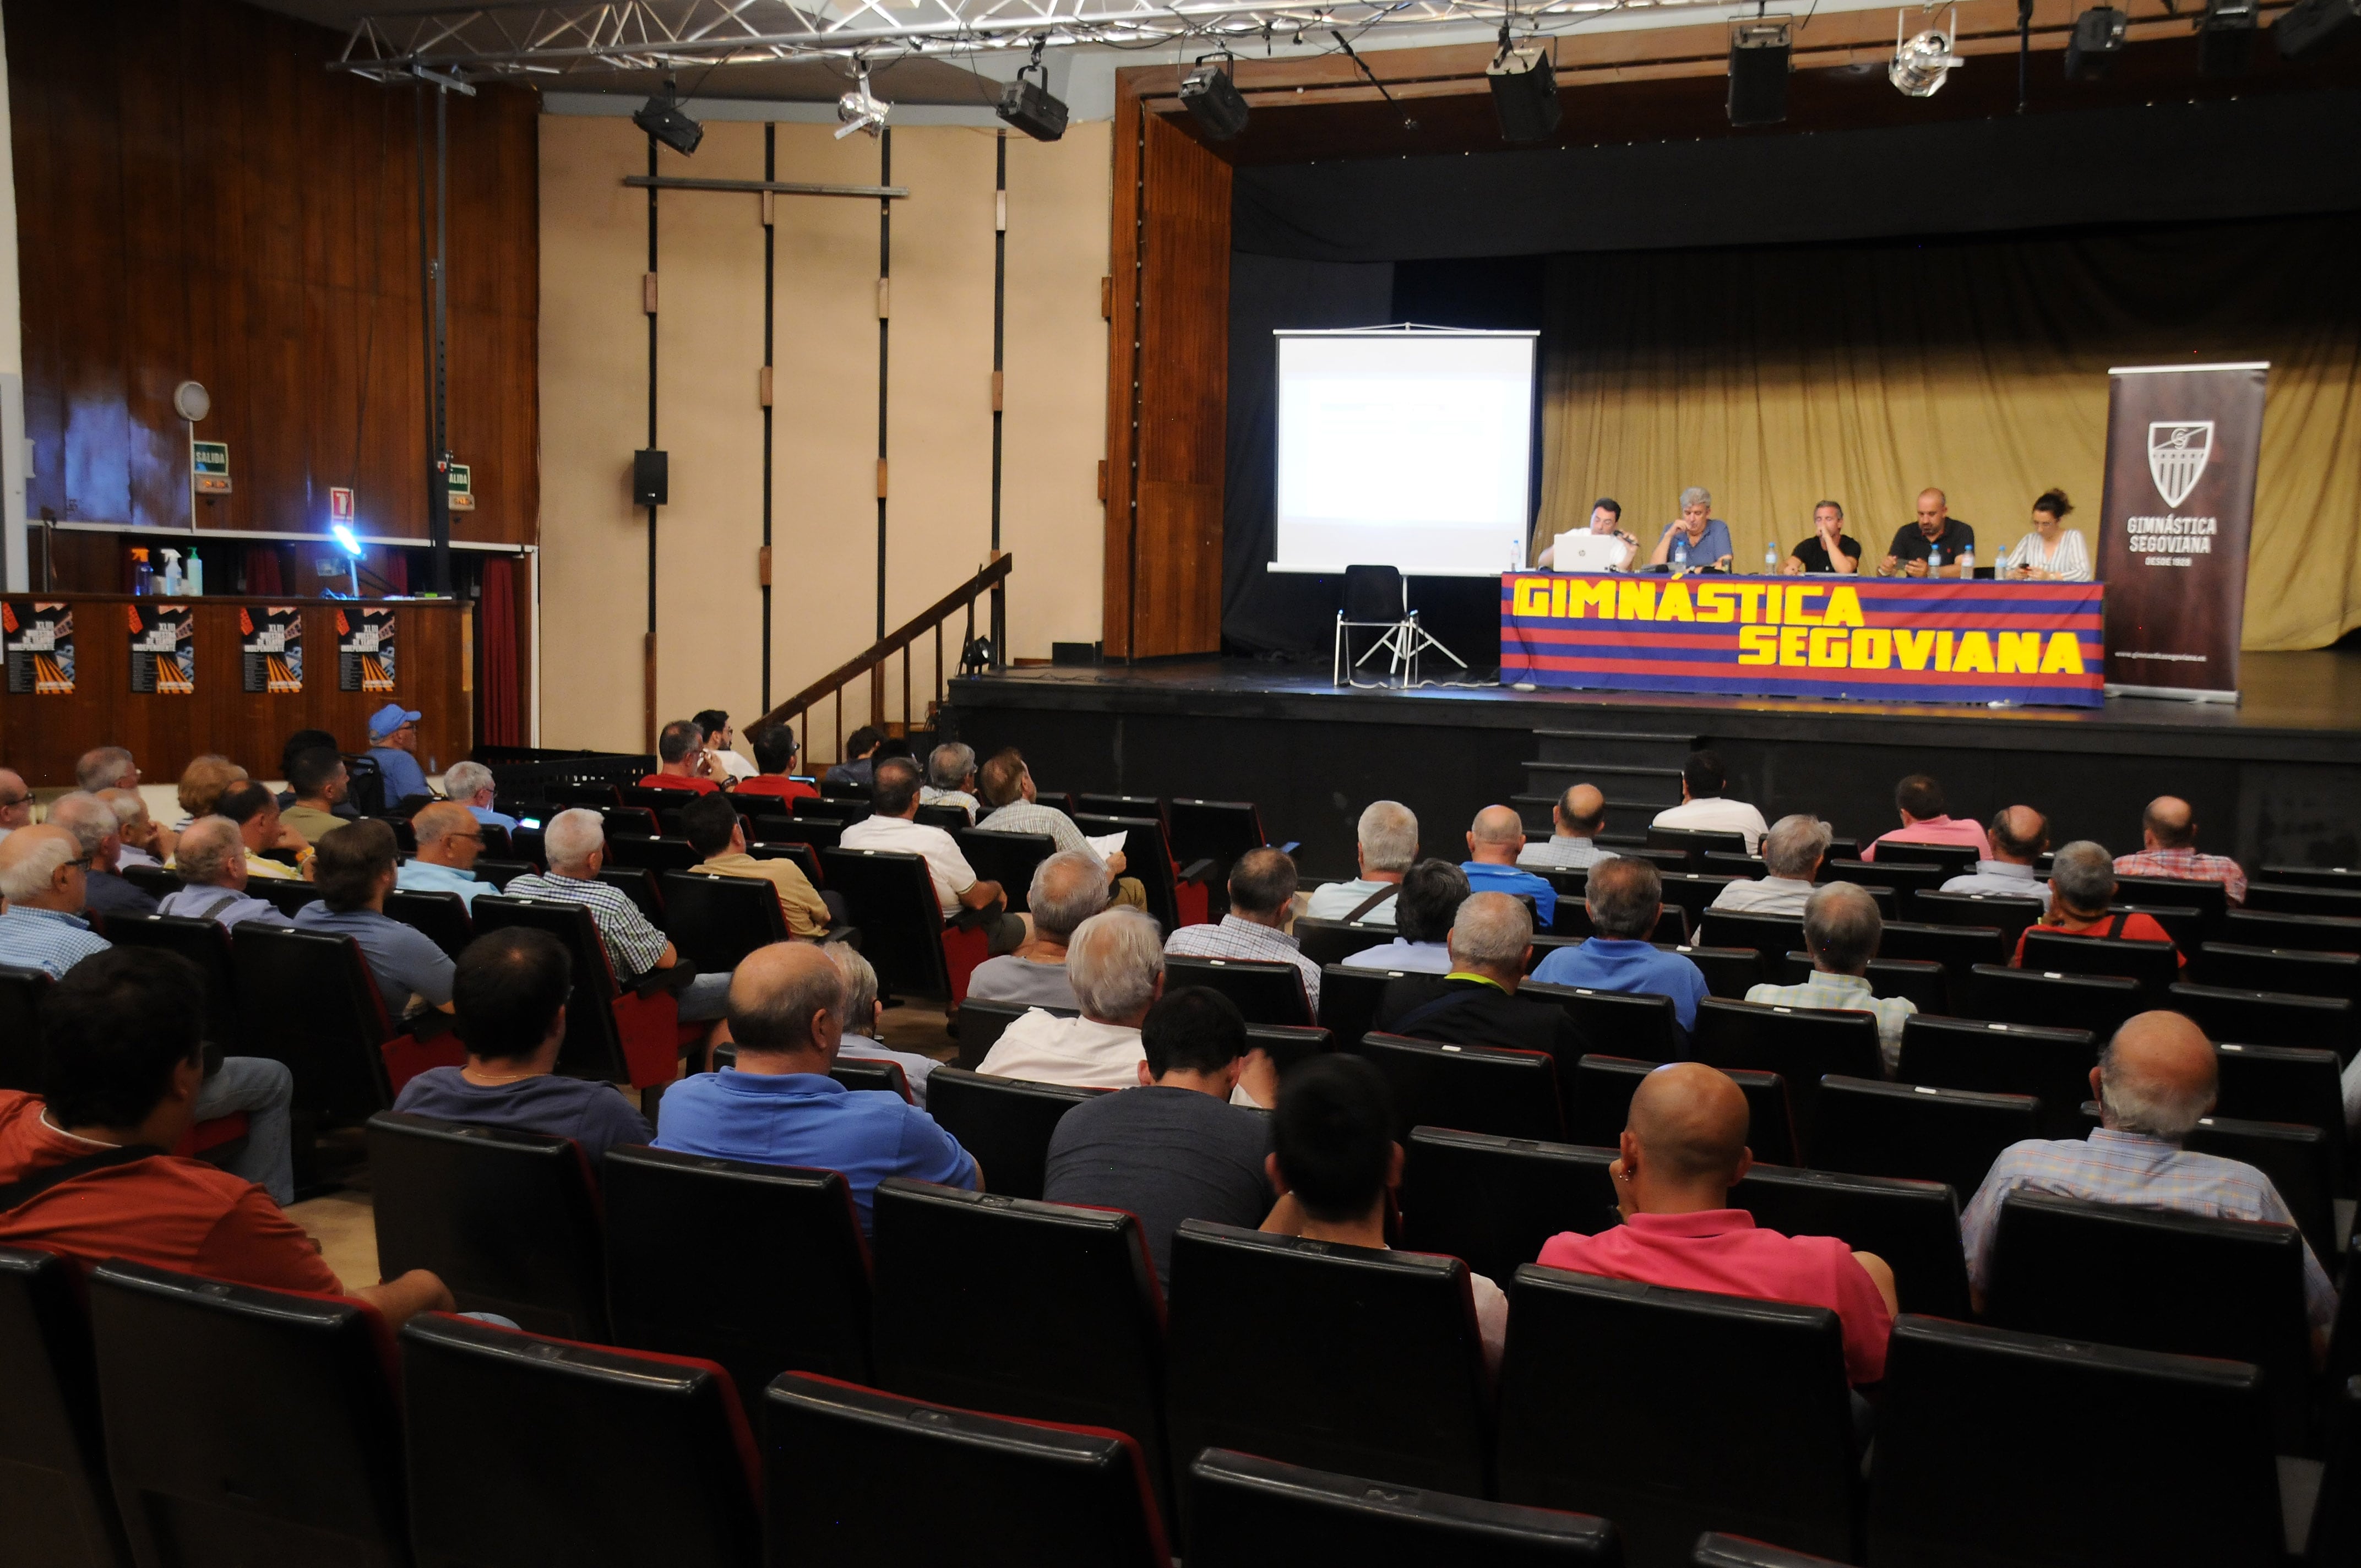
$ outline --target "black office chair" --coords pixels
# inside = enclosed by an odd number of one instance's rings
[[[407,891],[397,888],[387,894],[383,914],[426,935],[445,955],[455,960],[474,938],[472,918],[459,893],[448,891]]]
[[[776,888],[767,880],[697,870],[675,869],[661,873],[661,892],[668,915],[667,933],[682,956],[700,971],[726,973],[760,948],[790,939]]]
[[[2090,1030],[2100,1041],[2109,1040],[2122,1025],[2143,1009],[2145,999],[2139,981],[2126,977],[2086,975],[1980,964],[1971,973],[1967,1015],[1985,1021]]]
[[[1815,1163],[1817,1102],[1821,1078],[1832,1074],[1875,1080],[1883,1074],[1876,1016],[1869,1013],[1729,1002],[1710,997],[1700,1003],[1690,1053],[1695,1058],[1726,1069],[1751,1069],[1778,1073],[1785,1082],[1798,1150],[1806,1163]]]
[[[928,1075],[928,1114],[972,1155],[983,1171],[989,1190],[996,1195],[1038,1200],[1042,1194],[1047,1151],[1057,1124],[1068,1109],[1109,1091],[1070,1087],[986,1075],[942,1065]]]
[[[1629,1104],[1642,1080],[1660,1063],[1589,1053],[1576,1065],[1565,1137],[1576,1145],[1614,1148],[1628,1120]],[[1784,1080],[1777,1072],[1724,1069],[1747,1096],[1750,1113],[1748,1144],[1756,1159],[1774,1164],[1794,1164],[1795,1157],[1794,1125]]]
[[[5,1495],[10,1554],[24,1563],[71,1564],[81,1568],[130,1568],[131,1562],[106,1465],[89,1321],[74,1264],[52,1253],[0,1247],[0,1383],[9,1393],[0,1404],[0,1495]]]
[[[2334,1217],[2334,1196],[2338,1187],[2337,1149],[2322,1128],[2307,1125],[2211,1115],[2202,1118],[2183,1146],[2191,1150],[2239,1160],[2262,1171],[2272,1183],[2324,1268],[2334,1264],[2340,1241]]]
[[[1812,1234],[1839,1236],[1853,1250],[1873,1253],[1892,1266],[1902,1310],[1964,1319],[1971,1313],[1970,1296],[1959,1227],[1960,1201],[1947,1184],[1907,1179],[1875,1178],[1757,1164],[1730,1191],[1730,1205],[1747,1210],[1762,1226],[1791,1235]]]
[[[1535,1258],[1549,1237],[1568,1232],[1592,1235],[1620,1222],[1609,1167],[1616,1153],[1612,1147],[1587,1147],[1420,1125],[1409,1135],[1401,1194],[1401,1247],[1459,1257],[1476,1272],[1499,1281]]]
[[[1819,1084],[1817,1135],[1812,1159],[1817,1168],[1863,1175],[1947,1182],[1963,1204],[1975,1194],[1997,1156],[2014,1143],[2036,1137],[2037,1102],[2028,1096],[1994,1094],[1830,1075]]]
[[[2180,982],[2169,987],[2170,1006],[2192,1017],[2215,1040],[2264,1041],[2278,1045],[2330,1048],[2348,1061],[2356,1053],[2356,1004],[2349,999],[2245,991]]]
[[[1205,986],[1230,997],[1249,1023],[1310,1026],[1315,1016],[1305,992],[1302,973],[1290,962],[1168,956],[1163,963],[1167,992],[1189,986]]]
[[[1997,1094],[2030,1096],[2037,1100],[2037,1135],[2052,1138],[2081,1136],[2086,1128],[2079,1109],[2092,1092],[2088,1078],[2097,1062],[2100,1043],[2092,1031],[1923,1015],[1905,1019],[1897,1079],[1902,1083]]]
[[[1562,1135],[1559,1096],[1553,1058],[1544,1053],[1455,1045],[1372,1032],[1347,1047],[1374,1064],[1387,1080],[1397,1114],[1397,1137],[1406,1137],[1412,1125],[1425,1124],[1514,1138],[1555,1139]]]
[[[962,854],[978,878],[1000,884],[1009,910],[1014,913],[1027,913],[1030,883],[1040,863],[1057,852],[1057,843],[1047,834],[1009,832],[966,826],[963,812],[961,825],[955,835]]]
[[[2197,983],[2227,988],[2361,1001],[2361,953],[2330,953],[2279,948],[2259,948],[2209,941],[2202,946],[2188,973]]]

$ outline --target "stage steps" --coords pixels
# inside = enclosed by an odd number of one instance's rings
[[[1535,730],[1537,759],[1526,762],[1527,791],[1513,799],[1532,836],[1551,832],[1551,807],[1565,788],[1576,783],[1591,783],[1606,795],[1610,832],[1637,832],[1660,811],[1681,802],[1681,766],[1695,745],[1695,737],[1662,731]]]
[[[1568,730],[1543,729],[1534,732],[1540,762],[1666,770],[1676,774],[1697,742],[1694,734],[1592,729]]]

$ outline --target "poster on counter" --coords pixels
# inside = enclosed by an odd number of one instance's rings
[[[194,689],[193,615],[189,604],[135,603],[125,606],[130,649],[129,674],[130,690],[137,695],[192,696]]]
[[[266,606],[259,609],[240,607],[242,689],[248,694],[301,695],[303,677],[302,619],[300,606]]]
[[[393,693],[396,680],[396,611],[390,608],[361,608],[355,611],[339,607],[336,612],[339,688],[343,692]]]
[[[0,601],[0,644],[5,644],[7,691],[12,695],[71,696],[74,690],[75,661],[71,609],[66,602]]]

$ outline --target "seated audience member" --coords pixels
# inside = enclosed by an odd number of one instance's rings
[[[397,703],[389,703],[374,712],[369,718],[370,744],[366,755],[377,763],[383,784],[384,808],[394,811],[405,799],[432,794],[415,755],[418,740],[416,723],[421,712],[404,709]]]
[[[87,751],[78,759],[75,771],[77,790],[95,795],[109,789],[137,789],[140,776],[133,753],[119,746],[102,746]]]
[[[339,828],[324,839],[315,854],[313,879],[323,896],[299,909],[291,924],[299,931],[351,937],[357,942],[374,979],[389,1019],[399,1020],[414,1011],[452,1009],[453,960],[423,933],[382,913],[386,896],[395,885],[398,848],[391,828],[372,817]]]
[[[1358,1057],[1339,1053],[1317,1056],[1295,1067],[1285,1079],[1271,1124],[1265,1168],[1278,1200],[1261,1231],[1371,1250],[1389,1250],[1385,1232],[1387,1193],[1400,1186],[1404,1160],[1401,1146],[1394,1140],[1395,1113],[1389,1089],[1378,1069]],[[1468,1278],[1487,1371],[1496,1376],[1504,1344],[1508,1308],[1504,1293],[1495,1282],[1470,1270]]]
[[[1518,864],[1526,868],[1585,870],[1603,860],[1615,858],[1614,852],[1596,844],[1596,836],[1604,829],[1606,805],[1603,794],[1592,784],[1579,784],[1569,786],[1553,806],[1553,836],[1546,843],[1528,843],[1518,855]]]
[[[407,1082],[392,1108],[399,1113],[570,1138],[597,1171],[610,1146],[649,1143],[653,1132],[641,1113],[609,1082],[556,1075],[555,1068],[566,1033],[566,1011],[572,986],[572,962],[562,943],[545,932],[510,927],[475,938],[456,959],[451,986],[456,1032],[467,1049],[466,1065],[428,1069]]]
[[[160,867],[170,850],[161,840],[161,832],[151,817],[142,795],[135,789],[112,788],[100,792],[98,796],[108,804],[117,817],[119,841],[118,868],[133,866]]]
[[[1751,803],[1727,798],[1728,778],[1718,754],[1708,750],[1692,752],[1682,765],[1682,804],[1658,812],[1651,826],[1691,831],[1736,832],[1742,836],[1746,853],[1756,854],[1768,828],[1761,811]]]
[[[2090,1075],[2102,1122],[2084,1140],[2026,1140],[2003,1150],[1960,1215],[1970,1282],[1980,1310],[1988,1281],[2001,1201],[2018,1190],[2216,1218],[2294,1224],[2293,1217],[2268,1175],[2243,1162],[2180,1146],[2214,1106],[2218,1083],[2216,1051],[2197,1025],[2181,1014],[2154,1010],[2133,1017],[2117,1031]],[[2307,1243],[2304,1269],[2306,1305],[2317,1351],[2323,1350],[2338,1307],[2335,1289]]]
[[[1071,1009],[1078,1005],[1067,971],[1068,948],[1073,933],[1082,924],[1109,907],[1109,890],[1102,864],[1087,853],[1062,851],[1046,858],[1035,869],[1028,893],[1032,934],[1013,952],[986,959],[972,971],[966,995],[972,1000],[1020,1003],[1031,1007]]]
[[[374,1305],[394,1325],[418,1311],[456,1310],[451,1296],[435,1275],[420,1269],[379,1285],[348,1289],[324,1264],[315,1243],[283,1213],[271,1194],[241,1175],[170,1153],[203,1113],[202,980],[194,967],[172,953],[120,950],[105,954],[59,982],[44,1005],[43,1093],[0,1091],[0,1185],[15,1201],[0,1211],[0,1245],[53,1251],[89,1267],[115,1258],[253,1288],[355,1296]]]
[[[944,923],[966,928],[981,927],[987,931],[990,953],[996,956],[1016,950],[1030,931],[1025,916],[1006,911],[1004,892],[997,883],[979,879],[948,831],[916,822],[921,784],[918,768],[906,759],[888,759],[873,767],[873,814],[844,829],[840,841],[843,847],[914,853],[925,859]]]
[[[1883,922],[1873,897],[1864,888],[1850,883],[1832,883],[1815,890],[1803,913],[1806,949],[1813,959],[1814,972],[1806,982],[1791,985],[1760,983],[1750,988],[1744,999],[1749,1003],[1869,1012],[1875,1015],[1884,1067],[1890,1075],[1898,1063],[1905,1022],[1917,1011],[1908,998],[1874,996],[1865,972],[1882,940]]]
[[[1219,923],[1180,927],[1164,942],[1167,956],[1290,963],[1301,974],[1309,1006],[1316,1015],[1320,998],[1321,968],[1301,954],[1298,939],[1287,932],[1298,882],[1294,861],[1283,851],[1268,846],[1248,850],[1233,863],[1227,881],[1229,908]]]
[[[737,781],[752,775],[756,771],[755,766],[736,751],[730,714],[718,708],[699,711],[692,719],[701,732],[703,748],[709,761],[708,774],[726,788],[733,787]]]
[[[952,806],[963,810],[972,825],[979,814],[980,804],[973,792],[977,783],[977,767],[973,749],[961,743],[947,742],[933,749],[928,760],[927,781],[921,791],[920,804]]]
[[[1111,902],[1144,910],[1146,904],[1145,887],[1137,879],[1122,876],[1129,862],[1121,849],[1102,855],[1063,810],[1038,803],[1038,789],[1020,753],[1012,747],[994,754],[979,771],[977,791],[988,813],[977,826],[997,832],[1040,834],[1050,838],[1058,851],[1083,854],[1102,866],[1105,876],[1112,881]]]
[[[1244,1019],[1231,1000],[1207,988],[1190,986],[1162,997],[1148,1013],[1139,1034],[1146,1058],[1137,1065],[1137,1084],[1076,1106],[1059,1121],[1048,1149],[1043,1196],[1048,1201],[1128,1211],[1138,1217],[1159,1281],[1168,1277],[1172,1235],[1183,1220],[1199,1219],[1249,1229],[1261,1225],[1275,1201],[1265,1169],[1270,1145],[1268,1117],[1229,1102],[1243,1082],[1257,1102],[1276,1102],[1277,1073],[1266,1053],[1250,1046]]]
[[[839,1053],[843,1025],[843,982],[837,966],[821,948],[807,944],[783,943],[762,948],[739,965],[730,986],[728,1023],[737,1053],[735,1068],[686,1078],[670,1085],[659,1103],[656,1147],[699,1157],[833,1170],[845,1176],[864,1234],[870,1228],[873,1191],[881,1179],[895,1176],[972,1190],[982,1190],[984,1177],[972,1157],[924,1112],[891,1094],[853,1092],[827,1074]]]
[[[349,816],[339,815],[335,809],[349,794],[349,773],[340,755],[330,748],[312,748],[300,752],[291,760],[288,781],[295,803],[281,809],[281,820],[312,843],[352,819]]]
[[[843,1031],[839,1058],[895,1063],[902,1068],[915,1103],[924,1109],[934,1059],[913,1052],[893,1050],[882,1044],[883,1005],[879,999],[877,979],[873,968],[859,949],[843,941],[829,941],[822,948],[840,971],[843,986]]]
[[[271,880],[300,880],[314,851],[308,840],[283,822],[274,795],[262,784],[251,781],[238,781],[225,787],[215,801],[214,813],[238,825],[244,844],[249,876]],[[298,862],[292,866],[266,855],[265,850],[293,851]]]
[[[2029,930],[2056,931],[2067,934],[2170,943],[2169,933],[2147,913],[2110,911],[2117,891],[2114,864],[2104,847],[2092,840],[2079,840],[2061,848],[2053,857],[2048,910]],[[2025,938],[2021,935],[2010,960],[2011,967],[2023,967]],[[2180,966],[2186,968],[2187,954],[2179,954]]]
[[[1398,802],[1381,799],[1367,806],[1359,816],[1356,830],[1357,878],[1345,882],[1327,883],[1312,891],[1303,912],[1310,918],[1385,926],[1396,924],[1397,903],[1404,875],[1419,856],[1418,826],[1414,813]]]
[[[597,879],[605,860],[603,822],[597,812],[577,807],[558,813],[544,830],[544,851],[549,870],[513,878],[503,890],[508,896],[553,900],[579,905],[589,910],[617,983],[627,988],[654,970],[675,968],[680,961],[677,950],[622,890]],[[699,974],[678,993],[678,1016],[686,1022],[720,1018],[726,1012],[730,976],[726,974]]]
[[[2140,852],[2117,859],[2113,866],[2118,875],[2223,883],[2229,905],[2243,905],[2248,880],[2235,861],[2228,857],[2202,853],[2195,849],[2198,827],[2191,804],[2178,797],[2159,796],[2149,803],[2143,812],[2143,847]]]
[[[1395,940],[1363,949],[1341,960],[1345,967],[1443,975],[1454,969],[1447,939],[1460,905],[1471,895],[1466,875],[1455,864],[1437,859],[1424,859],[1411,868],[1402,881]]]
[[[86,911],[99,916],[155,914],[158,902],[119,875],[116,861],[121,850],[120,824],[113,806],[95,795],[79,792],[60,797],[49,806],[48,823],[66,828],[76,839],[80,859],[85,867]]]
[[[743,796],[773,796],[789,805],[796,798],[818,798],[820,793],[816,786],[792,776],[799,745],[792,726],[783,723],[760,723],[749,729],[746,738],[753,751],[758,772],[735,783],[733,794]]]
[[[700,795],[714,792],[721,787],[709,774],[716,767],[704,746],[704,731],[692,720],[675,720],[666,724],[659,734],[657,745],[658,769],[638,781],[640,787],[677,790]]]
[[[416,855],[398,867],[396,885],[404,891],[456,893],[471,912],[475,898],[486,891],[497,891],[492,884],[477,880],[472,869],[483,849],[483,825],[466,806],[451,799],[427,805],[412,821],[417,847]]]
[[[702,859],[702,870],[771,883],[790,936],[809,940],[823,940],[837,916],[795,861],[783,859],[757,860],[748,852],[742,821],[730,799],[717,795],[697,798],[681,810],[681,832]]]
[[[1700,969],[1685,955],[1659,949],[1649,940],[1662,914],[1662,879],[1653,863],[1636,857],[1622,857],[1592,869],[1586,891],[1586,905],[1597,934],[1574,947],[1558,948],[1543,959],[1532,978],[1545,984],[1631,994],[1658,994],[1672,997],[1679,1027],[1685,1033],[1694,1028],[1697,1004],[1710,993]]]
[[[1892,1321],[1898,1310],[1893,1272],[1883,1259],[1827,1236],[1790,1236],[1757,1226],[1748,1211],[1730,1205],[1729,1192],[1754,1164],[1748,1146],[1749,1109],[1745,1095],[1726,1073],[1697,1062],[1658,1066],[1642,1080],[1631,1100],[1618,1157],[1610,1166],[1623,1223],[1595,1234],[1560,1234],[1543,1245],[1537,1263],[1546,1266],[1653,1285],[1828,1308],[1839,1316],[1848,1379],[1856,1386],[1882,1381]]]
[[[320,748],[334,752],[340,751],[339,740],[332,731],[316,729],[305,729],[292,732],[281,745],[280,777],[291,780],[295,769],[295,759],[307,751]],[[359,813],[348,796],[337,814],[346,820],[355,819]],[[282,811],[296,803],[291,789],[280,795]]]
[[[874,763],[878,759],[876,753],[884,738],[881,730],[863,725],[848,736],[844,743],[844,760],[831,766],[821,778],[823,783],[868,790],[873,786]]]
[[[1451,1044],[1546,1052],[1555,1058],[1565,1074],[1589,1046],[1565,1009],[1553,1001],[1517,996],[1532,950],[1532,917],[1521,902],[1503,894],[1476,893],[1460,904],[1448,937],[1450,969],[1444,975],[1411,974],[1389,981],[1381,994],[1374,1021],[1378,1031]]]
[[[33,794],[19,773],[11,769],[0,768],[0,840],[5,840],[11,833],[31,824],[34,803]]]
[[[217,754],[203,754],[193,758],[184,769],[177,785],[177,800],[184,815],[173,827],[174,833],[188,828],[194,819],[213,814],[225,789],[248,777],[246,769]]]
[[[1879,845],[1915,843],[1972,847],[1978,850],[1980,859],[1992,859],[1992,847],[1983,828],[1973,821],[1949,817],[1944,794],[1938,782],[1927,773],[1905,776],[1896,786],[1894,800],[1903,826],[1885,834],[1863,848],[1862,860],[1874,861]]]
[[[200,818],[180,836],[174,867],[184,886],[159,902],[159,913],[177,917],[209,918],[232,930],[249,919],[267,926],[288,927],[293,922],[269,901],[249,895],[246,849],[237,825],[225,817],[211,816]]]
[[[467,807],[479,824],[512,833],[518,829],[516,817],[495,809],[497,788],[490,768],[476,762],[465,761],[452,765],[444,775],[444,790],[448,800]]]
[[[1762,850],[1766,874],[1761,879],[1734,882],[1724,886],[1712,902],[1711,907],[1723,910],[1800,916],[1814,893],[1814,882],[1833,836],[1828,824],[1806,813],[1782,817],[1763,838]]]
[[[2049,848],[2047,817],[2030,806],[2014,805],[1996,813],[1988,829],[1992,854],[1979,861],[1976,872],[1950,878],[1942,884],[1941,892],[2031,899],[2047,899],[2048,885],[2035,875],[2035,861]]]
[[[1532,898],[1537,926],[1546,927],[1553,923],[1557,894],[1554,883],[1516,865],[1526,843],[1522,823],[1513,807],[1493,805],[1477,813],[1466,838],[1470,859],[1461,865],[1472,890]]]
[[[88,957],[108,950],[111,944],[92,931],[86,919],[85,866],[77,838],[63,827],[48,823],[14,829],[0,847],[0,965],[38,969],[58,979]]]
[[[1137,1082],[1137,1067],[1146,1058],[1139,1038],[1140,1025],[1163,986],[1163,950],[1156,921],[1138,911],[1113,907],[1082,923],[1071,939],[1066,968],[1081,1015],[1060,1018],[1035,1007],[1008,1025],[977,1069],[991,1075],[1080,1087],[1120,1090]]]

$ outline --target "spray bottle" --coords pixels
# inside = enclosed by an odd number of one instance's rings
[[[153,576],[148,561],[148,551],[143,547],[135,547],[130,551],[134,565],[132,591],[135,596],[148,596],[153,593]]]
[[[169,597],[179,597],[182,591],[183,584],[179,551],[164,547],[159,552],[166,562],[162,581],[162,592]]]

